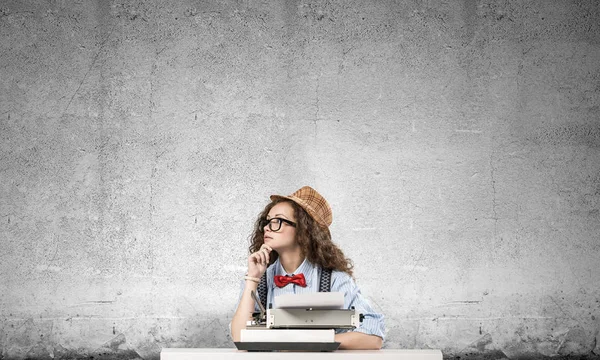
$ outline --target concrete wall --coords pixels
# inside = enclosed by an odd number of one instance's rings
[[[386,315],[388,348],[441,348],[447,356],[519,357],[600,354],[600,4],[596,1],[290,1],[1,1],[0,13],[0,358],[157,358],[161,347],[233,347],[227,326],[235,309],[251,225],[271,193],[289,194],[304,184],[316,187],[331,203],[335,214],[331,234],[355,263],[357,282],[376,308]]]

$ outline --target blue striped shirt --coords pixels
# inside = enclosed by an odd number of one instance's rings
[[[344,294],[344,308],[349,309],[353,306],[364,315],[364,319],[358,328],[353,330],[362,333],[376,335],[384,339],[385,330],[384,319],[383,315],[374,311],[368,300],[362,295],[360,290],[353,280],[347,273],[339,271],[333,270],[331,281],[331,292],[340,292]],[[321,267],[311,264],[306,258],[303,262],[293,274],[304,274],[308,286],[304,287],[291,283],[281,288],[277,287],[274,283],[274,276],[279,275],[293,275],[286,273],[278,258],[272,265],[267,268],[267,286],[268,292],[267,304],[274,303],[274,297],[285,294],[298,294],[315,292],[319,292],[319,286]],[[336,329],[336,333],[348,332],[348,329]],[[240,299],[244,286],[244,281],[242,281],[242,290],[240,293]],[[255,305],[255,311],[259,312],[257,304]]]

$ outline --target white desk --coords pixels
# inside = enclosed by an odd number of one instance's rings
[[[183,360],[230,359],[255,360],[274,359],[299,359],[306,360],[307,358],[314,359],[344,359],[405,360],[442,360],[442,354],[440,350],[402,350],[398,349],[368,350],[339,350],[332,352],[253,352],[239,351],[234,348],[163,348],[160,354],[160,360]]]

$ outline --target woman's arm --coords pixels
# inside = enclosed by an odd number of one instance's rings
[[[335,334],[335,341],[340,343],[339,349],[350,350],[380,350],[383,342],[381,337],[374,335],[367,334],[360,332],[354,332],[350,331],[345,333]]]
[[[255,311],[254,300],[251,295],[251,291],[256,291],[258,287],[258,283],[251,280],[246,280],[241,298],[231,323],[231,334],[234,342],[240,342],[241,330],[246,328],[247,321],[252,319],[252,313]],[[270,246],[263,244],[260,250],[252,254],[248,258],[248,276],[260,279],[267,269],[269,262],[269,253],[273,250]]]
[[[254,300],[251,295],[251,290],[256,292],[258,285],[257,283],[250,280],[246,280],[242,296],[239,303],[236,311],[233,317],[231,324],[231,334],[234,342],[240,341],[241,330],[246,328],[246,322],[252,319],[252,314],[255,309]]]

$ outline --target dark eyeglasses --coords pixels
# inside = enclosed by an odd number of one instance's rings
[[[296,223],[293,222],[289,220],[281,218],[272,218],[270,219],[262,219],[260,224],[260,228],[264,230],[264,227],[268,225],[270,230],[276,232],[280,230],[283,222],[284,223],[293,227],[296,227]]]

